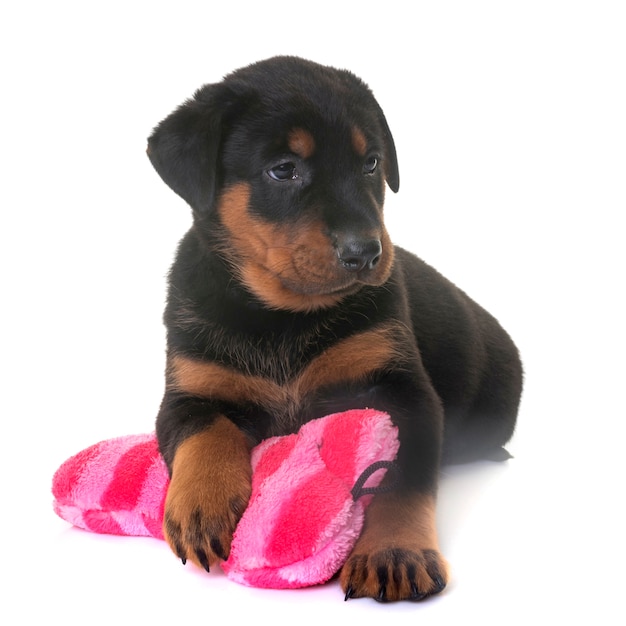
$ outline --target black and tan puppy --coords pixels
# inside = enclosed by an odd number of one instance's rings
[[[149,157],[160,176],[193,208],[194,224],[181,243],[171,273],[165,320],[168,333],[166,391],[157,420],[158,443],[171,473],[163,527],[170,546],[183,561],[190,559],[206,569],[228,555],[232,533],[250,497],[250,449],[263,438],[295,432],[304,422],[341,410],[370,407],[388,412],[399,429],[401,480],[392,492],[374,496],[361,537],[339,576],[347,598],[369,596],[380,600],[419,599],[439,592],[447,585],[447,566],[439,551],[435,525],[435,500],[440,462],[506,457],[502,446],[513,434],[523,378],[517,349],[497,321],[428,265],[391,243],[382,219],[385,182],[395,193],[400,183],[393,139],[382,111],[366,85],[350,73],[291,57],[279,57],[260,62],[230,74],[220,83],[204,86],[157,127],[149,140]]]

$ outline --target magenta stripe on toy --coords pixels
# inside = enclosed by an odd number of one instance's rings
[[[150,453],[155,448],[151,440],[133,446],[122,455],[115,466],[108,486],[102,496],[100,503],[103,509],[132,510],[136,505],[141,493],[144,482],[154,460]]]

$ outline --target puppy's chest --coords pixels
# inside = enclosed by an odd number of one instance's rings
[[[169,360],[168,383],[171,389],[239,406],[258,406],[286,425],[299,421],[298,416],[314,399],[342,388],[351,388],[367,383],[373,373],[390,366],[398,354],[398,344],[392,328],[386,326],[355,333],[338,340],[323,342],[316,336],[251,338],[246,341],[222,339],[214,344],[215,352],[207,359],[196,359],[174,353]]]
[[[332,345],[332,341],[324,340],[319,334],[295,335],[284,334],[253,335],[241,337],[226,337],[213,343],[210,359],[223,366],[250,377],[258,377],[279,385],[288,385],[299,376]]]

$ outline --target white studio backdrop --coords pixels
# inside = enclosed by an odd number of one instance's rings
[[[587,617],[609,625],[625,623],[618,595],[624,557],[622,487],[624,264],[622,213],[626,207],[626,77],[625,10],[621,2],[477,2],[216,3],[212,2],[25,2],[0,8],[2,163],[0,246],[2,281],[2,528],[6,547],[0,568],[6,581],[0,611],[5,623],[136,623],[235,619],[242,624],[264,615],[278,623],[332,620],[447,623],[463,618],[495,624]],[[71,529],[51,511],[50,478],[64,459],[100,439],[152,430],[163,386],[165,277],[177,243],[191,222],[189,209],[160,180],[145,157],[145,144],[152,127],[199,87],[240,66],[276,54],[295,54],[351,70],[368,82],[383,107],[397,144],[401,181],[399,194],[388,193],[386,216],[393,239],[439,269],[498,317],[520,346],[527,372],[518,433],[510,447],[516,458],[507,466],[477,466],[448,472],[443,480],[439,514],[442,543],[455,575],[447,593],[427,603],[385,606],[369,601],[343,602],[336,584],[295,592],[258,591],[181,567],[161,542],[96,536]]]

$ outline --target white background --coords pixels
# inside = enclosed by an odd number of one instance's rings
[[[624,210],[626,206],[626,25],[623,2],[570,1],[287,2],[6,2],[0,11],[1,115],[0,253],[2,370],[0,620],[3,624],[84,624],[257,623],[259,619],[275,624],[452,624],[458,621],[485,624],[565,623],[574,618],[605,625],[624,624],[623,454],[624,394]],[[151,431],[162,391],[164,332],[160,322],[166,275],[176,243],[191,222],[189,209],[160,180],[145,157],[145,141],[153,126],[198,87],[242,65],[279,53],[296,54],[352,70],[370,84],[384,109],[396,140],[401,174],[401,193],[387,199],[387,219],[393,238],[438,268],[497,316],[519,344],[525,362],[526,384],[517,435],[510,447],[516,458],[506,466],[480,465],[445,473],[441,487],[439,520],[442,548],[452,565],[453,579],[444,595],[421,604],[380,605],[368,599],[344,603],[336,583],[300,591],[262,591],[239,586],[218,573],[209,576],[179,564],[161,541],[105,537],[74,530],[51,512],[50,480],[59,463],[88,445],[112,436]]]

